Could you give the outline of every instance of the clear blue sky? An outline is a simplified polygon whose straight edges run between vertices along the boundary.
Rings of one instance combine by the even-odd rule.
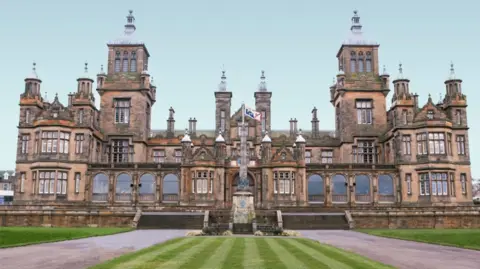
[[[297,117],[301,128],[310,129],[311,110],[314,105],[319,109],[320,129],[334,129],[334,110],[329,101],[329,87],[337,71],[336,54],[343,40],[348,36],[352,11],[358,8],[365,36],[380,43],[380,64],[385,65],[393,78],[398,74],[398,62],[403,62],[404,73],[411,81],[411,91],[419,93],[422,106],[430,93],[436,102],[444,90],[444,81],[449,73],[450,61],[454,62],[457,76],[464,80],[463,89],[469,100],[470,149],[473,164],[480,163],[480,141],[474,138],[480,134],[480,124],[476,123],[474,115],[480,112],[480,107],[473,102],[480,97],[474,74],[478,72],[480,33],[479,4],[472,0],[442,1],[371,1],[265,0],[223,1],[217,0],[195,1],[133,1],[117,0],[113,1],[1,0],[0,7],[2,25],[0,79],[4,102],[3,111],[0,115],[3,126],[0,136],[4,143],[0,160],[2,169],[14,169],[16,151],[19,96],[24,89],[24,78],[30,73],[32,61],[36,61],[38,73],[42,81],[42,93],[47,92],[50,100],[57,92],[65,105],[68,93],[76,90],[76,80],[83,72],[84,62],[88,61],[91,73],[95,75],[107,60],[106,42],[121,36],[129,9],[133,9],[136,18],[137,36],[145,42],[151,54],[149,69],[157,84],[157,102],[153,109],[153,128],[165,128],[170,105],[176,109],[176,129],[185,129],[189,117],[197,117],[197,129],[214,129],[214,92],[220,80],[222,64],[227,71],[228,87],[233,93],[233,109],[239,107],[242,101],[254,105],[253,94],[257,87],[262,68],[266,72],[268,87],[272,92],[272,129],[287,129],[290,117]],[[473,165],[473,176],[480,176],[480,169]]]

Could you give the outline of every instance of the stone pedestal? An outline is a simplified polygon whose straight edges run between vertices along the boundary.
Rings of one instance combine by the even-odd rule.
[[[234,224],[238,223],[239,224],[247,224],[251,223],[255,218],[254,198],[252,192],[240,191],[233,194],[232,208],[233,222]]]

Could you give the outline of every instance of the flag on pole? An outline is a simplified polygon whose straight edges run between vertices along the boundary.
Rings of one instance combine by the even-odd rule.
[[[245,105],[244,110],[244,116],[245,116],[260,122],[261,120],[261,113],[256,111],[249,107]]]

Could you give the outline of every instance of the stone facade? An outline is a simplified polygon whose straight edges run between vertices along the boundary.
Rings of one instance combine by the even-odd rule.
[[[232,92],[227,91],[225,72],[218,90],[214,93],[216,112],[212,130],[196,130],[196,118],[191,118],[187,132],[175,129],[175,110],[170,107],[166,130],[151,130],[151,109],[156,99],[156,87],[148,71],[149,53],[145,44],[134,40],[134,17],[129,14],[124,37],[108,43],[108,69],[97,74],[96,87],[101,99],[100,108],[95,107],[92,91],[94,83],[85,64],[85,73],[78,78],[78,90],[71,94],[65,107],[56,97],[50,103],[41,94],[41,83],[34,66],[32,74],[25,79],[25,91],[21,94],[18,145],[16,164],[17,182],[15,192],[15,201],[42,204],[75,204],[89,206],[122,206],[129,208],[139,206],[153,209],[172,205],[196,207],[230,207],[237,184],[240,141],[238,134],[242,110],[231,107]],[[472,203],[472,194],[466,96],[462,93],[461,80],[455,77],[454,70],[447,80],[445,98],[435,105],[430,97],[425,105],[420,106],[417,95],[410,92],[409,80],[403,76],[400,67],[398,78],[393,81],[393,95],[390,110],[385,109],[391,84],[389,75],[380,71],[378,55],[379,44],[363,40],[360,19],[356,13],[352,19],[351,37],[342,44],[337,55],[339,71],[335,82],[329,90],[336,117],[336,131],[320,131],[316,107],[312,111],[312,131],[297,130],[297,119],[292,119],[288,131],[272,129],[271,93],[267,88],[263,71],[259,88],[255,95],[255,110],[262,115],[260,122],[248,118],[249,180],[256,207],[296,206],[355,207],[431,205],[455,205]]]

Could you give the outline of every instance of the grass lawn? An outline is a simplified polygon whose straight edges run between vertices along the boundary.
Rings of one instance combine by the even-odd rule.
[[[33,227],[0,227],[0,248],[19,246],[42,243],[68,240],[89,237],[113,234],[132,230],[128,228],[55,228]]]
[[[408,240],[429,243],[450,246],[473,249],[480,250],[480,229],[387,229],[372,230],[366,229],[361,229],[356,231],[367,233],[373,235]]]
[[[325,245],[308,239],[296,238],[250,237],[183,237],[174,239],[161,244],[119,257],[103,264],[97,265],[89,269],[223,269],[237,269],[241,268],[256,269],[272,268],[279,269],[298,269],[302,268],[321,269],[363,269],[394,268],[370,260],[358,255]]]

